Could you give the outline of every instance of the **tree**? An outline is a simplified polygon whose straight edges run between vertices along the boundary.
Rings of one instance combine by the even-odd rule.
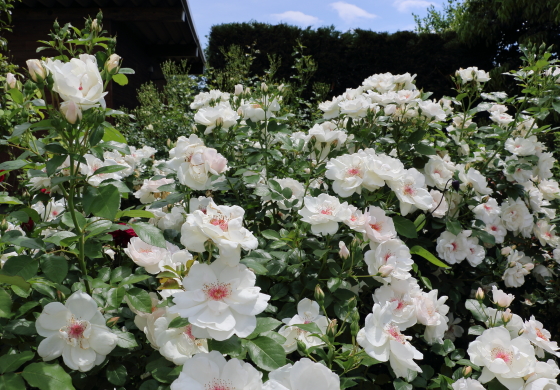
[[[428,13],[423,19],[419,15],[413,14],[414,19],[417,24],[415,30],[418,33],[443,33],[447,31],[455,31],[457,27],[457,23],[465,9],[465,3],[462,3],[461,0],[447,0],[448,4],[443,6],[443,12],[437,11],[434,5],[432,5],[427,9]]]
[[[455,28],[460,40],[472,47],[484,46],[488,48],[495,48],[496,52],[494,59],[497,66],[508,66],[517,65],[519,57],[519,45],[531,42],[537,44],[545,43],[558,45],[560,41],[560,3],[556,0],[466,0],[463,12],[459,14]]]

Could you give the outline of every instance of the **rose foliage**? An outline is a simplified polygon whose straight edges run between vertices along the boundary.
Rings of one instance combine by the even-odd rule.
[[[110,118],[125,115],[105,105],[109,82],[124,84],[131,69],[123,68],[112,38],[103,36],[101,15],[86,22],[85,30],[56,26],[48,43],[61,53],[54,58],[28,60],[29,78],[10,80],[5,84],[5,109],[24,120],[0,141],[11,148],[14,159],[0,164],[5,175],[16,175],[21,188],[4,185],[0,200],[3,214],[0,243],[0,388],[80,389],[299,390],[450,388],[456,389],[558,389],[557,323],[552,322],[560,258],[557,211],[560,204],[557,162],[541,136],[554,129],[547,120],[553,110],[560,111],[560,72],[545,47],[524,48],[524,68],[509,73],[523,88],[519,97],[483,90],[489,74],[476,68],[459,69],[453,78],[458,96],[432,100],[429,93],[416,88],[413,75],[375,74],[359,86],[314,107],[310,126],[298,126],[301,100],[285,99],[292,85],[255,80],[230,91],[208,90],[193,97],[191,107],[192,131],[177,136],[164,160],[154,160],[155,148],[129,146]]]

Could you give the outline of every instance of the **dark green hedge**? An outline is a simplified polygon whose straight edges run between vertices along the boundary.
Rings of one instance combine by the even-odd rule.
[[[253,74],[262,74],[269,65],[266,53],[276,53],[282,57],[282,65],[277,74],[277,78],[288,80],[293,71],[292,52],[298,38],[306,48],[305,54],[311,54],[318,64],[318,70],[311,82],[323,82],[331,85],[332,94],[340,94],[347,88],[354,88],[360,85],[365,78],[376,73],[390,72],[396,74],[408,72],[417,75],[417,87],[434,92],[435,97],[452,94],[452,84],[449,77],[460,67],[476,66],[486,70],[493,68],[491,59],[494,54],[486,49],[472,49],[458,42],[454,33],[442,35],[432,34],[419,35],[406,31],[389,34],[357,29],[351,32],[342,33],[331,27],[318,28],[317,30],[303,29],[285,24],[273,25],[255,22],[216,25],[212,27],[207,50],[207,57],[210,65],[218,69],[224,68],[224,57],[220,51],[220,47],[226,48],[234,44],[244,46],[248,46],[256,42],[255,48],[260,51],[253,64],[252,70]]]

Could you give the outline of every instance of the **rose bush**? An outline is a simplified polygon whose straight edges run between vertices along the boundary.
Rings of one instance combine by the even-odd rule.
[[[289,98],[291,85],[256,79],[231,91],[208,90],[191,98],[192,133],[178,134],[165,159],[156,161],[154,147],[130,147],[108,118],[127,115],[104,106],[108,82],[124,83],[133,70],[121,67],[123,60],[114,53],[115,39],[103,35],[100,15],[81,30],[55,26],[50,44],[61,53],[56,58],[30,60],[28,81],[7,81],[5,99],[18,118],[25,118],[1,142],[19,151],[17,158],[0,164],[5,174],[16,175],[22,187],[2,187],[0,295],[0,382],[4,388],[110,389],[294,390],[363,388],[526,389],[557,389],[558,325],[554,321],[560,251],[556,225],[560,194],[556,161],[542,137],[553,128],[548,117],[560,108],[555,62],[545,48],[524,48],[524,68],[509,73],[524,87],[518,97],[483,90],[489,74],[476,68],[460,69],[454,77],[458,96],[431,101],[429,93],[416,88],[413,75],[379,74],[310,111],[311,103]]]

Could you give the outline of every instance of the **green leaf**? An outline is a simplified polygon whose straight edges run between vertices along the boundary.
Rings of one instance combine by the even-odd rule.
[[[37,387],[41,390],[75,390],[72,384],[72,380],[69,374],[58,364],[37,363],[33,363],[25,367],[22,374],[26,381],[32,386]]]
[[[253,258],[245,258],[240,261],[240,262],[249,268],[251,268],[255,274],[260,275],[264,275],[268,273],[268,269],[259,262]]]
[[[486,306],[480,304],[477,300],[473,299],[467,299],[465,303],[465,306],[467,310],[469,310],[475,319],[482,322],[486,322],[488,320],[488,316],[485,313]]]
[[[138,222],[131,225],[135,232],[141,240],[149,244],[157,247],[166,248],[166,241],[161,230],[151,224]]]
[[[117,335],[117,345],[121,348],[127,349],[131,349],[136,347],[139,345],[138,344],[133,334],[128,332],[123,332],[115,329],[111,330]]]
[[[49,177],[53,175],[58,167],[59,167],[63,164],[66,159],[66,156],[61,155],[57,155],[50,159],[46,164],[46,172]]]
[[[131,284],[137,283],[144,280],[148,279],[152,276],[150,275],[131,275],[126,277],[119,283],[119,287]]]
[[[25,384],[21,376],[13,373],[8,373],[0,376],[0,390],[25,390],[26,388]]]
[[[265,238],[273,240],[280,240],[281,238],[278,232],[273,230],[266,230],[260,233]]]
[[[152,308],[152,304],[151,299],[147,291],[139,288],[131,288],[126,292],[126,296],[133,307],[142,312],[151,313]]]
[[[23,204],[20,200],[14,197],[4,195],[0,195],[0,204]]]
[[[461,233],[462,229],[461,223],[457,220],[447,220],[446,223],[446,229],[455,235],[459,235]]]
[[[392,217],[394,224],[395,228],[398,234],[405,237],[410,238],[417,238],[416,227],[413,222],[401,216],[394,216]]]
[[[399,378],[393,382],[394,389],[397,390],[412,390],[413,388],[414,387],[410,384]]]
[[[270,331],[276,329],[283,323],[271,317],[257,317],[257,324],[255,330],[246,338],[250,339],[255,337],[262,333]]]
[[[31,287],[31,285],[24,280],[21,276],[12,276],[8,275],[0,274],[0,283],[5,283],[14,286],[16,286],[26,291],[28,291]]]
[[[168,328],[181,328],[187,326],[189,323],[188,318],[176,317],[169,323]]]
[[[330,291],[334,293],[340,286],[342,284],[342,280],[339,278],[331,277],[327,282],[327,287],[328,287]]]
[[[93,129],[90,135],[89,140],[90,146],[93,147],[99,143],[102,139],[104,135],[105,131],[104,127],[101,125]]]
[[[8,259],[1,270],[2,274],[10,276],[19,276],[26,280],[30,279],[37,274],[39,264],[37,260],[35,260],[28,256],[13,256]]]
[[[120,194],[118,190],[115,186],[111,185],[107,185],[97,189],[97,196],[95,196],[90,205],[91,213],[96,216],[110,220],[114,219],[117,213],[120,206]],[[91,190],[90,190],[90,194],[96,192]]]
[[[15,160],[11,161],[6,161],[0,164],[0,170],[7,171],[16,170],[24,167],[29,164],[29,162],[25,160]]]
[[[127,377],[127,373],[126,368],[122,365],[118,364],[116,365],[112,364],[107,367],[107,378],[109,382],[115,385],[120,386],[124,385],[126,381]]]
[[[433,155],[437,154],[437,150],[434,148],[430,146],[423,144],[419,143],[414,146],[416,152],[423,155]]]
[[[61,283],[66,278],[68,271],[68,262],[64,257],[60,256],[47,255],[43,255],[40,260],[41,260],[41,268],[43,272],[47,277],[47,278],[56,283]]]
[[[126,292],[123,286],[118,288],[114,288],[109,290],[107,294],[107,304],[111,307],[115,308],[119,307],[123,300]]]
[[[284,349],[281,345],[271,338],[263,336],[261,336],[251,340],[246,340],[246,345],[251,359],[259,368],[270,371],[280,368],[286,364],[286,357]]]
[[[61,218],[61,222],[68,227],[72,228],[76,228],[71,214],[69,211],[68,211],[63,214]],[[76,222],[77,222],[80,229],[86,224],[86,220],[84,216],[80,213],[79,212],[75,212]]]
[[[0,289],[0,317],[7,318],[11,317],[12,314],[11,309],[12,304],[12,300],[9,294],[4,289]],[[2,372],[1,356],[0,359],[0,374],[4,372]]]
[[[450,268],[449,266],[434,256],[432,253],[420,246],[417,245],[411,248],[410,249],[410,253],[413,254],[419,255],[433,264],[439,267],[446,268]]]
[[[122,86],[127,85],[128,83],[128,79],[125,75],[121,73],[118,73],[114,75],[113,74],[112,78],[116,83]]]
[[[311,323],[305,324],[294,324],[293,326],[297,327],[303,330],[313,334],[323,334],[323,333],[316,323],[312,322]]]
[[[0,357],[0,374],[16,371],[21,365],[30,360],[36,355],[30,351],[26,351],[18,354],[7,354]]]
[[[45,150],[46,150],[53,153],[62,154],[68,154],[68,151],[58,143],[52,143],[45,146]]]
[[[486,231],[473,229],[472,231],[472,235],[473,237],[477,237],[479,239],[485,244],[495,245],[495,237],[491,234],[487,232]]]
[[[24,98],[22,92],[16,88],[13,88],[8,91],[14,102],[21,105],[24,101]]]
[[[37,334],[35,325],[35,321],[31,321],[23,319],[19,319],[9,322],[4,328],[4,330],[19,335],[33,335]]]
[[[103,141],[106,142],[114,141],[119,143],[123,143],[125,144],[127,143],[126,139],[118,130],[113,127],[109,125],[110,126],[105,126],[105,132],[103,137]]]
[[[112,173],[120,171],[129,168],[123,165],[121,165],[115,164],[117,165],[112,165],[104,166],[98,169],[94,172],[92,176],[95,175],[101,174]]]
[[[138,218],[154,218],[154,214],[151,212],[144,210],[127,210],[125,211],[121,211],[117,214],[116,219],[119,219],[123,217]]]
[[[240,353],[242,349],[241,339],[234,335],[228,339],[223,341],[219,341],[211,339],[206,340],[208,341],[209,350],[214,350],[218,351],[223,354],[235,355]]]
[[[487,329],[480,325],[476,325],[474,326],[469,327],[468,332],[469,335],[480,335]]]
[[[120,68],[118,72],[120,74],[135,74],[135,71],[133,69],[129,68]]]

